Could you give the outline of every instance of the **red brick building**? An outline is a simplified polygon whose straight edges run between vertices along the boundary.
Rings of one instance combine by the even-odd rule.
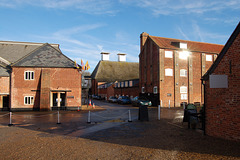
[[[3,75],[0,80],[2,86],[10,90],[5,89],[10,98],[8,106],[11,110],[48,110],[60,108],[61,109],[77,109],[77,107],[81,105],[81,75],[75,65],[74,61],[63,55],[59,48],[59,45],[51,44],[15,42],[1,42],[0,55],[2,66],[8,73],[5,78]],[[1,92],[4,92],[1,87]]]
[[[109,53],[105,53],[101,52],[102,58],[97,65],[94,70],[91,76],[92,80],[92,94],[101,96],[103,98],[107,97],[107,99],[111,96],[127,95],[130,97],[139,95],[139,90],[138,83],[134,83],[138,80],[139,76],[139,64],[135,62],[126,62],[126,55],[124,54],[118,54],[118,61],[109,61]]]
[[[207,135],[218,137],[226,139],[240,140],[240,23],[239,23],[216,60],[209,70],[202,78],[205,83],[205,114],[206,118],[205,127],[205,131]]]
[[[179,107],[181,102],[185,102],[190,103],[198,102],[203,103],[203,91],[201,83],[201,78],[212,64],[222,49],[224,45],[221,45],[191,41],[151,36],[145,32],[141,34],[139,61],[139,69],[140,67],[139,76],[140,74],[139,82],[141,94],[147,97],[152,101],[154,106],[161,104],[161,106],[166,107],[170,106],[173,107]]]

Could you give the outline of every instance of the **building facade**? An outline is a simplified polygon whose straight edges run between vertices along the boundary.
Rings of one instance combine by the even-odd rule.
[[[235,140],[240,141],[240,23],[239,23],[216,60],[207,73],[203,76],[202,80],[205,87],[205,115],[206,119],[205,126],[205,131],[207,135],[213,136],[221,138]]]
[[[141,95],[149,98],[152,102],[154,106],[160,105],[164,107],[179,107],[182,102],[192,103],[197,102],[203,103],[203,89],[201,83],[201,78],[212,64],[223,47],[223,45],[211,44],[207,43],[197,42],[175,39],[152,36],[144,32],[140,35],[140,41],[139,68],[139,83]]]
[[[128,95],[129,97],[132,96],[139,95],[139,89],[138,84],[135,84],[136,80],[138,81],[139,77],[139,63],[133,62],[126,62],[126,54],[118,54],[118,61],[109,61],[109,57],[110,53],[106,53],[102,52],[101,55],[101,59],[95,68],[91,76],[92,80],[92,94],[101,96],[103,98],[107,99],[111,96]]]
[[[81,75],[76,67],[74,62],[63,54],[60,50],[58,45],[54,45],[37,43],[13,42],[2,42],[2,45],[0,49],[0,56],[3,62],[8,62],[8,64],[5,63],[5,69],[7,70],[8,74],[7,78],[2,76],[0,79],[1,85],[8,89],[6,94],[9,95],[9,101],[8,108],[13,111],[18,110],[41,110],[64,109],[77,109],[77,107],[81,105]],[[5,80],[4,84],[1,80]],[[2,86],[1,90],[2,93]]]

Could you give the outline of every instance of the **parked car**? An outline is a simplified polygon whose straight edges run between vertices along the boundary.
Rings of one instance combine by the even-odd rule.
[[[127,96],[121,96],[119,97],[117,102],[120,104],[130,104],[131,102],[130,98]]]
[[[134,97],[132,101],[132,105],[135,106],[139,106],[143,105],[152,106],[152,105],[151,101],[144,97],[140,97],[136,96],[138,97]]]
[[[110,96],[108,100],[108,102],[115,103],[117,103],[118,99],[117,97],[111,96]]]

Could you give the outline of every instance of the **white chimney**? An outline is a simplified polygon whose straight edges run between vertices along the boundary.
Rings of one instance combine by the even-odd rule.
[[[104,61],[109,61],[109,54],[111,53],[101,52],[101,60]]]
[[[118,53],[117,56],[118,54],[118,61],[121,62],[126,62],[126,54],[122,53]]]

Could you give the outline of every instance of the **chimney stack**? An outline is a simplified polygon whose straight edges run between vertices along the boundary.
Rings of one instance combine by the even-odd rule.
[[[117,56],[118,54],[118,62],[126,62],[126,54],[122,53],[118,53]]]
[[[144,32],[140,35],[140,52],[141,52],[146,41],[149,35],[148,33]]]
[[[109,61],[109,54],[111,53],[101,52],[101,60],[104,61]]]

